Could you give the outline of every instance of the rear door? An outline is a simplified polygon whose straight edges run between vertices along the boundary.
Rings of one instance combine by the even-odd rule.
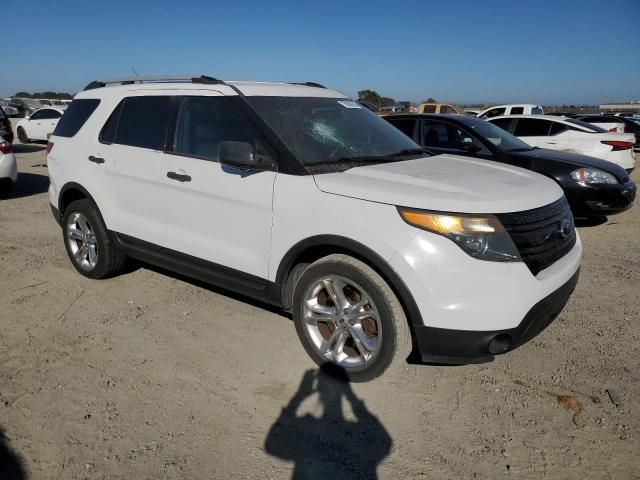
[[[41,140],[46,139],[45,134],[45,129],[44,122],[46,121],[44,117],[48,114],[46,109],[42,109],[35,112],[31,115],[29,119],[26,119],[27,124],[25,126],[26,133],[29,138],[33,140]]]
[[[157,91],[138,90],[122,100],[114,110],[105,124],[87,160],[95,171],[95,175],[104,175],[104,190],[108,191],[100,206],[107,225],[111,230],[155,244],[162,245],[165,239],[165,225],[168,219],[167,206],[171,204],[171,200],[164,192],[165,187],[160,174],[160,160],[165,143],[171,97],[167,95],[157,95]]]
[[[63,114],[54,109],[43,109],[38,122],[39,131],[38,132],[39,137],[33,137],[42,140],[47,140],[48,136],[53,133],[58,122],[62,115]]]
[[[182,253],[248,274],[267,279],[272,219],[272,199],[276,171],[246,171],[220,164],[218,158],[220,143],[224,141],[248,142],[259,152],[265,152],[262,138],[243,117],[230,99],[215,91],[208,91],[201,96],[185,96],[176,98],[174,133],[161,162],[161,174],[167,200],[163,203],[167,220],[167,247]]]

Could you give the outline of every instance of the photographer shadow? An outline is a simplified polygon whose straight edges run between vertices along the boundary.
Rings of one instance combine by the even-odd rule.
[[[26,471],[21,457],[10,448],[9,442],[5,434],[4,430],[0,425],[0,480],[26,480],[27,478]]]
[[[292,480],[324,478],[339,479],[377,479],[377,466],[389,455],[393,441],[381,422],[367,408],[363,402],[355,395],[346,379],[339,379],[320,370],[308,370],[304,375],[297,392],[283,409],[279,417],[272,426],[265,441],[265,449],[267,453],[278,458],[295,462]],[[322,410],[322,415],[317,417],[307,413],[299,417],[297,412],[304,400],[318,393],[318,403]],[[343,398],[345,404],[350,406],[354,418],[347,418],[343,413]]]

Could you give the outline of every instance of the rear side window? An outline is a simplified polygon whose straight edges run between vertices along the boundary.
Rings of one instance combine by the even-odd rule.
[[[229,100],[224,97],[183,97],[180,107],[174,138],[174,153],[199,157],[217,161],[220,142],[227,141],[247,142],[257,148],[257,140]]]
[[[41,115],[40,114],[39,119],[55,119],[59,118],[63,115],[62,114],[56,110],[50,109],[45,109],[40,111]]]
[[[416,120],[412,119],[388,119],[389,123],[390,123],[395,127],[401,131],[406,135],[411,138],[413,138],[415,129]]]
[[[524,112],[524,108],[522,107],[512,107],[510,113],[512,115],[523,114]]]
[[[453,113],[457,113],[455,109],[452,106],[448,105],[442,105],[440,111],[440,113],[444,114]]]
[[[136,147],[163,151],[168,122],[170,96],[142,96],[140,97],[129,97],[125,99],[119,116],[114,143]]]
[[[551,125],[551,121],[525,118],[520,118],[517,122],[514,133],[514,135],[518,137],[539,136],[548,136]]]
[[[95,110],[101,101],[97,99],[76,99],[78,100],[73,100],[60,119],[53,133],[54,136],[66,137],[69,138],[74,136],[80,129]]]
[[[493,124],[503,129],[508,131],[510,125],[512,121],[512,119],[508,118],[501,118],[503,119],[499,119],[491,121]]]
[[[543,114],[543,110],[542,109],[538,107],[534,107],[532,110],[532,114],[535,115],[541,115]]]
[[[423,113],[436,113],[436,106],[434,105],[425,105],[423,111]]]

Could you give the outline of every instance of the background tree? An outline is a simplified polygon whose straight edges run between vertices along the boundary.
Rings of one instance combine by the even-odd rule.
[[[437,100],[431,97],[430,97],[427,99],[420,103],[438,103]]]
[[[381,105],[381,96],[376,92],[372,90],[363,90],[358,92],[358,99],[364,102],[370,103],[379,106]]]

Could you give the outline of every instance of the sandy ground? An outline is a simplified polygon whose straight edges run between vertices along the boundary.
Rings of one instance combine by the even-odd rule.
[[[640,348],[638,322],[640,318],[640,208],[635,208],[598,226],[580,228],[586,252],[579,286],[561,316],[538,339],[490,364],[459,367],[412,366],[368,384],[340,385],[319,374],[300,345],[288,316],[238,297],[143,266],[111,280],[89,281],[73,271],[48,206],[44,146],[17,146],[21,177],[14,195],[0,201],[0,423],[0,478],[59,479],[128,479],[291,478],[343,478],[326,473],[336,469],[349,478],[407,478],[498,479],[502,478],[615,479],[640,478]]]

